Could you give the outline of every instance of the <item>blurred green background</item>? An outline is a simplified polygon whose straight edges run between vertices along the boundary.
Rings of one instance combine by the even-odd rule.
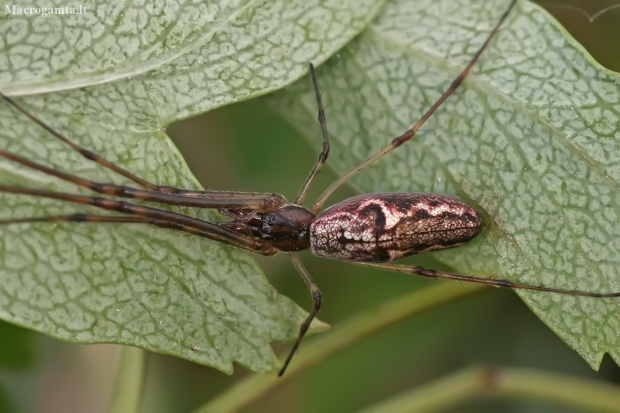
[[[598,373],[592,371],[585,362],[536,318],[513,292],[489,289],[482,293],[395,325],[329,359],[267,395],[245,411],[254,412],[351,412],[469,365],[481,363],[530,367],[600,379],[620,384],[620,369],[607,355]],[[168,131],[204,188],[215,189],[280,193],[293,200],[313,165],[321,145],[320,130],[316,129],[316,142],[310,143],[297,134],[292,127],[273,114],[258,99],[223,108],[170,126]],[[109,345],[79,346],[60,342],[0,322],[0,412],[40,412],[44,413],[105,412],[111,395],[120,347]],[[302,258],[324,294],[324,305],[319,318],[333,325],[363,309],[434,282],[392,273],[373,271],[343,263],[318,259],[305,252]],[[236,365],[234,376],[168,356],[148,354],[142,413],[185,412],[200,405],[250,373]],[[617,1],[548,1],[541,2],[601,64],[620,73],[620,7]],[[285,255],[271,258],[257,258],[271,282],[279,291],[309,310],[312,301],[305,285]],[[560,412],[577,411],[529,401],[512,400],[494,401],[484,400],[462,406],[460,412]],[[335,177],[328,167],[320,176],[308,199],[314,199]],[[434,268],[444,268],[430,257],[417,257],[406,261]],[[343,188],[331,201],[354,195],[351,189]],[[274,343],[277,352],[286,352],[291,344]]]

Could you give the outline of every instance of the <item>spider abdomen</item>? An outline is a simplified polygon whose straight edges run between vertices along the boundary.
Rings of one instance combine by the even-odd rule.
[[[310,241],[313,253],[318,256],[346,261],[369,262],[382,262],[391,261],[410,255],[436,250],[456,247],[476,237],[482,230],[482,219],[473,208],[454,198],[436,194],[414,193],[377,193],[351,198],[329,208],[316,217],[310,226]]]

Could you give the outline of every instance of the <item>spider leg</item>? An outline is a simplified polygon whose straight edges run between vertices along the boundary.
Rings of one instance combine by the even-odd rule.
[[[98,216],[79,214],[60,216],[33,218],[28,218],[0,221],[0,224],[8,224],[30,222],[61,221],[88,222],[120,222],[149,223],[160,227],[169,228],[201,236],[212,240],[243,249],[259,254],[268,256],[277,254],[279,250],[267,242],[261,239],[241,234],[213,223],[170,211],[105,198],[77,195],[51,191],[17,187],[0,184],[0,192],[30,195],[35,196],[55,199],[93,206],[98,208],[136,216],[127,218]]]
[[[570,290],[540,286],[536,286],[512,282],[507,280],[486,278],[473,276],[462,275],[427,269],[417,266],[412,266],[384,263],[355,263],[357,264],[407,274],[411,274],[421,276],[428,278],[457,280],[458,281],[476,283],[505,288],[530,290],[557,293],[567,295],[603,298],[620,297],[620,292],[614,293],[597,293],[574,290]]]
[[[308,317],[304,322],[300,328],[299,334],[284,363],[278,374],[279,378],[284,374],[291,360],[298,348],[312,321],[321,308],[322,300],[322,295],[316,284],[297,255],[293,253],[290,253],[291,260],[302,277],[308,286],[314,300],[314,306]]]
[[[252,200],[266,204],[268,209],[271,208],[275,209],[286,202],[283,197],[274,194],[236,193],[213,191],[190,190],[156,185],[149,182],[139,177],[85,148],[81,147],[28,111],[11,98],[0,92],[0,96],[17,110],[55,137],[63,142],[79,153],[85,158],[95,162],[121,175],[147,189],[149,200],[178,205],[204,207],[210,207],[200,203],[200,199],[212,197],[237,198],[243,199],[243,202],[249,202]],[[177,198],[163,197],[156,199],[156,195],[152,193],[157,193],[169,195],[176,195],[183,198]],[[12,157],[4,156],[19,162],[16,155],[4,152]],[[192,202],[191,198],[197,198],[196,202]]]
[[[85,158],[95,162],[131,180],[141,186],[148,189],[157,190],[158,186],[138,177],[133,174],[98,155],[78,145],[51,127],[40,119],[29,112],[11,98],[0,92],[0,96],[17,110],[55,137],[63,142],[79,153]]]
[[[31,217],[11,219],[0,220],[0,225],[5,225],[25,223],[48,222],[94,222],[117,223],[152,223],[153,220],[145,217],[135,216],[116,216],[92,215],[76,213],[76,214],[39,217]]]
[[[362,170],[373,164],[404,143],[411,139],[429,118],[458,87],[470,71],[499,29],[507,17],[517,0],[512,0],[509,6],[500,19],[485,41],[465,68],[457,78],[452,83],[442,95],[420,119],[415,125],[400,136],[392,140],[387,146],[364,161],[354,167],[330,185],[317,200],[313,205],[311,211],[319,211],[322,207],[329,196],[341,185]]]
[[[310,187],[316,177],[326,162],[330,149],[330,145],[326,123],[326,120],[322,98],[319,88],[318,81],[315,71],[314,65],[310,62],[310,70],[313,82],[318,108],[318,116],[323,138],[323,148],[310,174],[301,189],[295,203],[296,204],[301,206]],[[315,214],[319,211],[313,211]]]
[[[95,182],[45,166],[7,151],[0,149],[0,156],[30,168],[86,188],[101,194],[162,203],[171,205],[192,207],[233,209],[237,208],[252,209],[263,212],[275,210],[287,201],[281,196],[274,194],[267,194],[240,192],[202,191],[178,190],[176,194],[166,193],[146,189],[138,189],[126,186]],[[186,195],[187,192],[192,193],[199,192],[201,196]]]

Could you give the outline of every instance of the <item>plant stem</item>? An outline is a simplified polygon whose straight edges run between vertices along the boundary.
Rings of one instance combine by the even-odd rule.
[[[142,392],[144,364],[145,364],[145,351],[136,347],[122,346],[114,392],[112,398],[109,413],[137,413],[139,409]]]
[[[385,328],[401,320],[455,300],[486,289],[483,285],[477,284],[442,283],[404,296],[361,312],[340,323],[330,332],[318,338],[304,348],[303,352],[297,355],[287,372],[282,378],[266,375],[253,375],[240,381],[226,391],[195,411],[196,413],[225,412],[235,412],[251,403],[269,391],[285,383],[298,374],[341,350],[349,347],[360,340]]]
[[[562,374],[546,372],[534,369],[481,366],[472,366],[464,369],[440,379],[367,408],[359,413],[394,413],[399,412],[451,410],[458,407],[466,401],[482,397],[528,398],[541,400],[559,405],[591,411],[620,412],[620,387],[597,380],[578,378]]]

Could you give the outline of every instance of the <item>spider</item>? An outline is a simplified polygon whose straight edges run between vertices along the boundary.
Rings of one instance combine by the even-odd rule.
[[[311,323],[321,308],[323,295],[297,255],[298,251],[309,249],[317,256],[344,261],[363,263],[373,267],[431,278],[442,278],[516,289],[523,289],[589,297],[619,297],[620,293],[596,293],[522,284],[509,281],[448,273],[420,267],[388,263],[403,257],[425,252],[456,247],[476,237],[483,229],[483,220],[476,210],[459,200],[445,195],[418,193],[379,193],[356,196],[326,209],[322,208],[334,190],[362,170],[373,164],[412,138],[429,118],[459,86],[502,25],[517,0],[512,0],[509,6],[466,67],[441,96],[411,128],[391,141],[388,145],[334,181],[309,208],[303,206],[307,192],[328,158],[330,144],[323,105],[314,66],[309,65],[318,107],[318,116],[323,138],[323,148],[311,172],[293,204],[278,194],[241,192],[199,191],[156,185],[143,179],[76,144],[24,109],[12,99],[1,93],[2,98],[29,119],[85,157],[121,175],[139,185],[142,189],[92,181],[42,165],[0,148],[0,156],[24,166],[84,187],[99,194],[179,206],[216,209],[228,219],[223,222],[210,222],[167,210],[102,197],[81,195],[0,184],[0,191],[61,200],[121,213],[116,216],[80,214],[34,217],[6,220],[0,224],[67,221],[74,222],[141,223],[190,233],[261,255],[269,256],[284,252],[289,254],[294,265],[309,288],[315,304],[304,323],[278,375],[284,374]]]

